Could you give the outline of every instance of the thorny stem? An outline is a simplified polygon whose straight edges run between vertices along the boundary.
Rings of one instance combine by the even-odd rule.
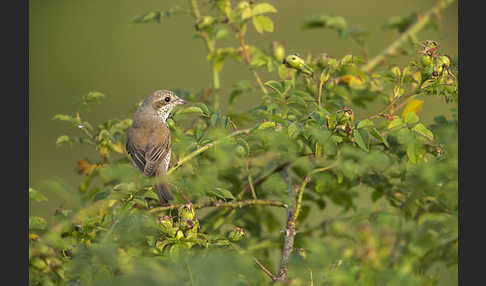
[[[322,90],[324,82],[323,80],[319,79],[318,94],[317,103],[318,101],[318,107],[321,107],[321,104]]]
[[[294,221],[297,221],[298,215],[300,214],[303,196],[304,191],[306,186],[310,181],[311,176],[316,173],[323,172],[334,167],[337,163],[338,162],[335,162],[330,165],[326,167],[316,169],[309,173],[304,180],[299,189],[297,196],[297,203],[295,212],[294,217]]]
[[[402,35],[383,51],[378,55],[372,59],[365,65],[362,68],[363,71],[368,73],[372,71],[375,67],[384,62],[386,58],[392,55],[407,41],[409,37],[415,35],[425,27],[431,20],[433,15],[438,13],[442,10],[446,8],[455,1],[453,0],[443,0],[445,1],[440,1],[424,14],[423,17],[419,18],[416,23],[407,30]]]
[[[249,54],[247,50],[246,45],[243,34],[240,32],[238,33],[239,37],[240,45],[242,49],[243,54],[248,65],[249,66],[251,66],[251,60]],[[252,69],[252,73],[254,74],[255,78],[261,89],[264,94],[267,94],[268,92],[263,83],[256,70],[254,69]]]
[[[379,117],[384,115],[384,114],[388,109],[393,108],[393,107],[399,100],[417,96],[421,92],[419,91],[421,90],[417,91],[408,95],[402,96],[397,97],[394,99],[378,112],[374,114],[367,117],[366,119],[371,119]],[[393,112],[399,109],[400,108],[394,108]],[[404,104],[402,103],[399,107],[400,107]]]
[[[276,280],[281,281],[286,280],[288,271],[288,262],[290,255],[293,250],[293,246],[296,232],[295,229],[296,228],[295,221],[295,212],[297,203],[296,196],[296,192],[292,185],[292,182],[287,167],[280,172],[288,185],[288,194],[290,202],[290,205],[287,209],[287,220],[286,227],[284,231],[284,242],[280,264]]]
[[[337,162],[335,162],[326,167],[316,169],[309,173],[304,180],[297,193],[292,184],[290,176],[286,167],[280,171],[284,179],[288,185],[288,192],[290,203],[289,207],[287,209],[287,220],[286,227],[284,231],[284,244],[279,268],[277,276],[274,275],[259,262],[254,258],[256,264],[274,281],[283,281],[287,279],[288,269],[288,262],[291,252],[292,254],[296,231],[296,222],[301,209],[303,194],[306,186],[309,182],[312,175],[321,172],[325,171],[335,166]]]
[[[273,200],[266,200],[259,199],[255,200],[233,201],[228,202],[216,201],[208,201],[210,202],[192,204],[193,209],[199,209],[211,207],[223,207],[236,208],[240,208],[244,206],[248,206],[261,205],[278,207],[285,208],[289,207],[284,202]],[[148,211],[149,213],[160,212],[162,211],[176,209],[183,206],[188,205],[184,203],[185,204],[178,204],[165,206],[154,208]]]
[[[224,137],[207,144],[189,154],[178,161],[167,173],[167,175],[169,175],[182,165],[193,158],[202,153],[210,148],[219,144],[230,138],[243,134],[249,134],[252,129],[253,128],[247,128],[249,129],[245,129],[237,131],[236,131]]]

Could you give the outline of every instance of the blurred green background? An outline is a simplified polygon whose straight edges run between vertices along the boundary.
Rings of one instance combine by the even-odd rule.
[[[63,197],[49,190],[47,180],[58,178],[64,181],[72,192],[76,192],[76,186],[82,179],[76,172],[77,160],[96,156],[89,146],[57,147],[55,143],[57,136],[64,134],[78,134],[81,130],[75,130],[67,123],[51,120],[56,113],[74,114],[81,96],[91,91],[99,91],[107,94],[107,99],[101,104],[94,107],[85,117],[96,124],[111,118],[125,118],[132,117],[137,102],[156,89],[191,88],[197,90],[211,85],[211,75],[203,42],[194,36],[194,20],[189,15],[177,15],[159,24],[129,24],[132,17],[152,11],[166,10],[173,6],[188,7],[187,1],[130,0],[31,0],[29,10],[29,104],[30,142],[29,186],[42,190],[49,197],[49,202],[30,206],[31,215],[51,216],[55,208],[62,204],[70,204]],[[278,9],[278,14],[271,16],[275,24],[275,32],[259,35],[250,28],[247,43],[269,48],[272,42],[277,40],[285,42],[287,53],[297,52],[303,55],[325,53],[338,58],[350,53],[362,57],[361,49],[351,40],[340,39],[333,31],[318,29],[307,31],[301,29],[303,22],[311,16],[323,13],[345,17],[350,27],[360,27],[372,33],[367,41],[370,57],[376,56],[398,36],[395,31],[382,29],[384,24],[392,16],[406,16],[413,12],[423,13],[434,4],[434,0],[403,0],[291,1],[274,1],[268,1]],[[457,1],[441,15],[442,27],[440,31],[429,30],[419,33],[419,40],[433,39],[440,42],[442,50],[453,58],[457,58],[458,34]],[[245,65],[229,60],[225,65],[221,78],[222,96],[227,97],[232,90],[233,81],[243,79],[254,80]],[[438,114],[449,114],[449,107],[442,100],[428,98],[420,115],[428,123]],[[255,92],[253,97],[239,98],[236,106],[243,110],[260,101],[260,93]],[[202,0],[200,6],[203,11],[211,4],[209,0]],[[223,41],[222,46],[237,45],[235,40]],[[262,72],[263,79],[268,80],[277,76]],[[368,111],[360,110],[356,116],[361,119]],[[380,106],[371,106],[369,112],[376,111]],[[395,60],[398,64],[402,58]]]

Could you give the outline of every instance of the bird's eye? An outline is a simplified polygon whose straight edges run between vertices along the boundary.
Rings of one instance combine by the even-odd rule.
[[[169,102],[170,101],[170,97],[166,97],[164,100],[167,102]]]

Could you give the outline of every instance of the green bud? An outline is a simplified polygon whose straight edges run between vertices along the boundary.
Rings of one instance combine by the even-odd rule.
[[[432,57],[424,54],[423,56],[422,54],[421,61],[424,67],[428,67],[432,66],[433,62]]]
[[[285,56],[285,50],[284,46],[275,42],[274,41],[273,54],[274,57],[277,61],[281,62],[284,60]]]
[[[214,18],[210,16],[204,16],[196,21],[196,27],[200,30],[201,30],[210,26],[215,22]]]
[[[196,219],[195,218],[195,212],[191,204],[186,204],[179,208],[179,217],[181,221],[190,220]]]
[[[237,227],[228,233],[228,239],[232,242],[238,242],[238,241],[242,240],[245,235],[244,229]]]
[[[246,157],[247,153],[244,147],[240,145],[238,145],[235,149],[235,151],[238,157],[243,158],[241,157]]]
[[[184,234],[182,230],[179,229],[176,231],[175,238],[179,240],[183,238],[184,238]]]
[[[450,57],[445,56],[441,56],[440,58],[439,56],[438,63],[441,65],[446,65],[444,66],[449,67],[451,63],[450,59],[448,58]]]

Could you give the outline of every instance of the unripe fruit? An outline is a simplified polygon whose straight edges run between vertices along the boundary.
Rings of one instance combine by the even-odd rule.
[[[422,54],[421,61],[424,67],[428,67],[432,66],[433,62],[432,57],[429,56],[424,54],[423,56]]]

